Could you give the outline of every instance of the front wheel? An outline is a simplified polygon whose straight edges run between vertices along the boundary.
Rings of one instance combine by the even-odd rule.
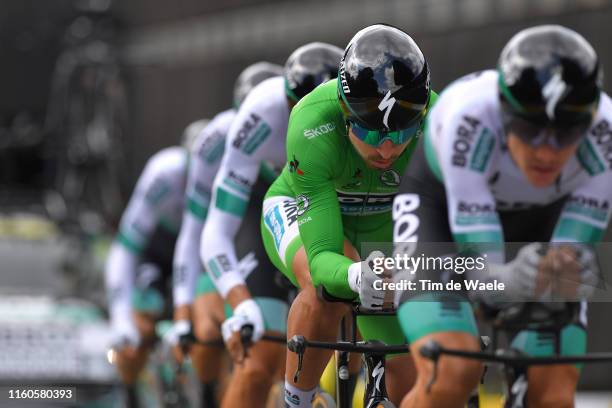
[[[390,401],[386,400],[384,401],[379,402],[373,407],[376,408],[396,408],[396,406]]]
[[[334,399],[328,394],[325,392],[318,392],[315,396],[312,402],[312,407],[315,408],[336,408],[336,404]]]

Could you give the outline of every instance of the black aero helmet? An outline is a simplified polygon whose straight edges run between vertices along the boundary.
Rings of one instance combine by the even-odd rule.
[[[591,45],[580,35],[574,31],[558,25],[542,25],[523,30],[516,34],[503,49],[498,63],[499,79],[499,92],[503,113],[519,117],[529,122],[544,125],[550,124],[561,127],[573,126],[582,124],[586,126],[591,122],[598,103],[602,81],[602,73],[597,55]]]
[[[342,49],[330,44],[319,42],[312,42],[296,49],[289,57],[285,65],[284,71],[286,92],[288,97],[296,103],[320,84],[336,77],[338,72],[338,66],[343,53]]]
[[[258,62],[248,66],[248,67],[243,70],[235,81],[233,101],[235,109],[239,107],[246,97],[250,90],[260,83],[269,78],[283,75],[283,68],[279,65],[267,62]]]
[[[348,120],[367,129],[389,132],[409,128],[424,118],[430,95],[430,74],[426,60],[415,41],[405,32],[392,26],[381,24],[376,24],[363,29],[354,36],[346,48],[339,69],[338,92],[341,105]]]

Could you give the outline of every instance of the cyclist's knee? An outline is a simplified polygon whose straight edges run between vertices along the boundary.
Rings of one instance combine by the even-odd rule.
[[[194,321],[194,328],[193,328],[195,337],[200,340],[211,340],[220,338],[221,335],[218,323],[216,321],[211,315],[203,315]]]
[[[137,329],[144,343],[149,342],[155,338],[156,334],[155,329],[156,323],[156,319],[150,315],[145,313],[138,312],[134,312],[134,321]]]
[[[299,305],[303,310],[307,310],[319,316],[321,320],[330,321],[337,321],[345,314],[349,311],[349,307],[345,304],[340,302],[328,302],[318,297],[316,289],[311,285],[302,289],[299,295]]]
[[[548,407],[552,406],[561,408],[574,406],[575,390],[579,375],[578,369],[574,367],[562,366],[556,367],[534,367],[530,368],[528,378],[528,407]]]
[[[554,392],[538,393],[537,394],[530,392],[527,393],[528,397],[528,401],[527,406],[535,408],[555,407],[556,408],[574,408],[574,392],[567,392],[564,390],[556,388]]]
[[[476,361],[467,359],[442,356],[438,362],[438,372],[439,374],[431,391],[437,395],[449,399],[454,398],[461,399],[465,399],[478,384],[481,378],[483,370],[482,364]],[[429,340],[434,340],[444,347],[454,349],[469,351],[479,351],[479,345],[477,339],[473,336],[466,333],[437,333],[420,339],[414,344],[415,348],[414,352],[418,354],[418,349]],[[417,367],[420,377],[425,376],[419,383],[425,384],[432,374],[433,368],[429,362],[424,365],[421,359],[421,364],[417,363]]]
[[[439,367],[438,369],[440,374],[432,388],[432,392],[436,394],[441,395],[449,399],[466,399],[472,391],[478,384],[481,378],[483,366],[478,362],[459,358],[448,358],[442,357],[439,362]]]
[[[273,381],[275,370],[274,365],[265,363],[265,362],[258,359],[251,358],[247,358],[243,364],[236,367],[235,370],[236,381],[246,381],[254,387],[264,387],[270,385]]]

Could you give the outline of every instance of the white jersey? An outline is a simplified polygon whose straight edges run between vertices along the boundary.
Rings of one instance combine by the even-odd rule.
[[[191,148],[186,193],[186,202],[179,236],[176,243],[173,270],[174,268],[173,298],[175,306],[193,303],[198,274],[202,271],[199,253],[201,234],[209,209],[213,181],[221,162],[225,148],[226,137],[237,112],[233,109],[229,109],[216,115],[210,123],[200,132]]]
[[[497,211],[522,209],[551,203],[565,196],[569,196],[556,225],[552,240],[556,242],[595,242],[601,239],[610,218],[610,204],[612,197],[612,103],[609,97],[602,92],[596,117],[574,156],[568,160],[556,182],[548,187],[540,188],[532,186],[514,162],[507,148],[503,129],[498,91],[498,73],[491,70],[469,75],[451,84],[440,96],[429,117],[425,146],[427,160],[434,173],[444,182],[447,197],[449,222],[456,242],[503,242],[503,233]]]
[[[265,80],[253,89],[242,104],[230,129],[221,166],[214,180],[211,204],[202,236],[200,251],[203,263],[223,298],[235,285],[244,284],[244,279],[237,270],[237,259],[234,240],[249,202],[251,190],[257,179],[261,165],[265,162],[279,168],[285,164],[286,156],[285,142],[289,116],[289,109],[284,86],[284,78],[279,76]]]
[[[118,235],[110,250],[105,269],[107,289],[110,296],[110,311],[112,319],[131,319],[131,298],[135,273],[141,252],[146,248],[157,227],[161,227],[177,234],[180,226],[184,203],[187,168],[187,153],[183,147],[170,147],[162,150],[150,158],[140,176],[133,193],[121,219]]]

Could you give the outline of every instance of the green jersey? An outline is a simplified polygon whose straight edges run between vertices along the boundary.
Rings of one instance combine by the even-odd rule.
[[[348,138],[348,128],[337,98],[337,80],[334,79],[318,87],[300,101],[291,112],[287,135],[287,163],[280,176],[271,187],[267,196],[284,196],[295,197],[297,202],[296,213],[300,236],[307,254],[311,275],[315,286],[322,284],[332,295],[347,299],[356,297],[347,282],[348,267],[354,262],[343,255],[344,237],[359,251],[363,242],[391,242],[392,236],[391,207],[403,174],[418,138],[414,138],[390,168],[382,170],[368,167]],[[430,107],[437,97],[436,93],[432,92]],[[422,128],[416,135],[421,136]]]

